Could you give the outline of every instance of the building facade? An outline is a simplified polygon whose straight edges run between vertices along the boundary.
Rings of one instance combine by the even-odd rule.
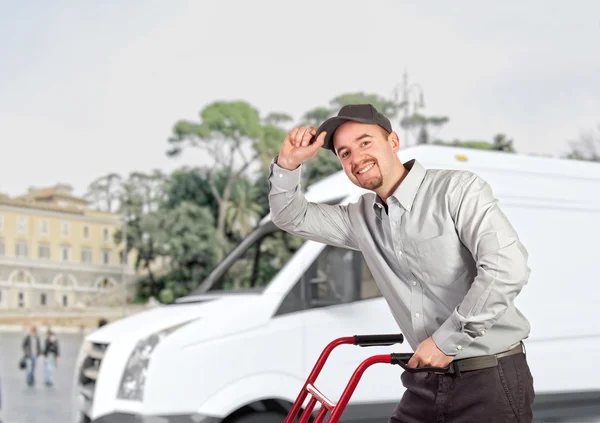
[[[115,232],[122,228],[122,220],[118,214],[104,212],[88,209],[86,201],[72,195],[72,188],[67,185],[58,185],[50,188],[32,189],[25,195],[13,198],[0,195],[0,309],[17,309],[77,307],[102,303],[102,298],[108,296],[117,289],[122,290],[135,276],[131,254],[124,266],[121,253],[124,245],[117,245],[114,240]]]

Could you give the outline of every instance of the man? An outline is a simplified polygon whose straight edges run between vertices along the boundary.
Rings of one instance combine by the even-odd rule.
[[[29,387],[35,385],[35,370],[37,358],[42,356],[42,352],[40,339],[37,333],[37,329],[35,325],[31,325],[29,332],[24,338],[22,343],[23,355],[25,359],[26,369],[26,381]]]
[[[361,251],[400,328],[414,351],[408,367],[450,367],[450,373],[419,373],[403,372],[402,381],[406,390],[389,422],[532,422],[533,382],[522,345],[530,330],[529,322],[514,305],[514,300],[529,278],[528,255],[511,224],[500,209],[489,185],[473,172],[426,169],[415,159],[402,164],[398,156],[400,142],[389,121],[371,105],[350,105],[342,108],[337,116],[326,120],[320,127],[296,128],[289,132],[278,155],[271,164],[269,200],[273,222],[282,229],[320,242]],[[301,164],[314,156],[322,146],[336,154],[348,178],[356,185],[372,192],[362,195],[357,202],[346,205],[326,205],[307,202],[299,188]]]

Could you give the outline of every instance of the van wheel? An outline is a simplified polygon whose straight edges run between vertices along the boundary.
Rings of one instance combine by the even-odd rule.
[[[252,413],[241,417],[235,420],[235,423],[282,423],[286,416],[279,413],[273,412],[258,412],[256,413]]]

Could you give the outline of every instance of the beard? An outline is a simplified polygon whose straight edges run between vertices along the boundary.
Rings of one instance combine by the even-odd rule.
[[[364,188],[369,190],[373,190],[373,191],[379,188],[383,185],[383,179],[381,175],[379,175],[376,177],[371,178],[363,183],[359,182],[360,186]]]

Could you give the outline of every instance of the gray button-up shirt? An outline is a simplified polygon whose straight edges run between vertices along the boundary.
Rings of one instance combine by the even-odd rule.
[[[356,202],[345,205],[328,205],[308,202],[299,187],[301,167],[290,172],[278,166],[275,159],[271,164],[269,179],[269,203],[273,222],[283,230],[323,243],[361,251],[402,332],[413,349],[430,336],[445,354],[454,355],[456,359],[497,353],[508,350],[530,335],[530,323],[514,304],[514,299],[527,282],[530,272],[527,262],[528,255],[512,225],[501,210],[488,184],[475,174],[467,171],[426,169],[414,159],[404,164],[409,172],[385,205],[375,193],[365,193]]]

